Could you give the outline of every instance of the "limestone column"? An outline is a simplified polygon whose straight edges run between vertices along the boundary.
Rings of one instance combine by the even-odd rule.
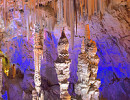
[[[41,100],[41,96],[43,95],[41,91],[42,91],[41,88],[41,77],[40,72],[41,64],[41,60],[43,52],[43,47],[42,40],[43,42],[42,38],[42,34],[41,36],[42,30],[41,31],[40,26],[37,24],[36,23],[35,29],[34,44],[34,59],[35,69],[34,80],[35,86],[35,90],[33,90],[32,94],[33,98],[31,99],[36,100]],[[42,100],[44,100],[43,98]],[[36,98],[38,99],[35,99]]]
[[[59,41],[58,44],[58,57],[56,61],[55,62],[55,67],[57,74],[58,79],[60,87],[60,98],[63,100],[71,100],[71,96],[69,95],[68,90],[69,83],[68,79],[70,76],[69,74],[70,70],[69,72],[71,60],[69,58],[68,47],[69,49],[69,43],[67,38],[64,32],[64,30],[63,30]]]

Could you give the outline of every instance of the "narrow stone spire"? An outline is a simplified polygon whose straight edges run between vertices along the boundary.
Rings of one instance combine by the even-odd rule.
[[[31,99],[36,100],[43,100],[45,99],[41,99],[41,95],[43,96],[43,94],[41,94],[41,92],[42,91],[41,88],[41,78],[40,71],[41,65],[41,61],[43,53],[43,49],[42,38],[41,34],[42,30],[40,29],[39,25],[36,25],[35,28],[34,45],[34,59],[35,69],[34,80],[36,92],[34,89],[32,93],[33,98]],[[36,98],[38,99],[35,99]]]

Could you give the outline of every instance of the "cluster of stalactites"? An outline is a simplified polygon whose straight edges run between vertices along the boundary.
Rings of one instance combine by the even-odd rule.
[[[81,17],[86,16],[88,16],[89,20],[90,19],[92,15],[97,14],[103,14],[105,10],[105,8],[110,7],[113,5],[118,4],[120,4],[122,2],[126,2],[128,6],[128,3],[130,3],[130,0],[65,0],[63,1],[64,7],[64,19],[68,24],[70,27],[71,19],[73,21],[71,17],[75,17],[72,15],[74,13],[77,18],[77,15],[78,11],[80,16],[81,14]],[[73,2],[73,5],[71,5],[71,2]],[[72,11],[73,9],[74,7],[74,11]]]

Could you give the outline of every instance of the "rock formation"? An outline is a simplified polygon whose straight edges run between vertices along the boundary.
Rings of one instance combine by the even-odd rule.
[[[60,98],[63,100],[71,100],[71,96],[69,94],[67,88],[68,90],[69,83],[68,78],[70,77],[69,75],[69,71],[71,60],[69,58],[68,47],[69,49],[69,43],[67,38],[64,32],[64,30],[63,30],[59,41],[58,44],[58,57],[56,61],[55,62],[55,67],[57,74],[58,79],[60,87]]]
[[[34,58],[35,66],[35,70],[34,79],[36,92],[34,89],[32,92],[33,97],[32,100],[40,100],[44,99],[43,96],[43,94],[41,93],[43,93],[41,89],[41,78],[40,71],[41,65],[41,61],[43,54],[42,56],[43,52],[43,47],[42,40],[43,38],[41,36],[42,31],[38,25],[37,25],[35,29],[35,36],[34,40],[35,38],[34,43]]]
[[[89,25],[87,25],[87,29],[88,31],[86,32],[87,36],[85,37],[88,37],[85,42],[84,44],[84,39],[83,39],[81,47],[81,52],[78,57],[78,69],[77,73],[78,77],[78,81],[75,86],[75,90],[76,94],[80,96],[81,94],[82,100],[92,100],[90,99],[98,100],[99,98],[99,92],[98,88],[100,87],[100,83],[102,83],[100,81],[96,79],[97,75],[98,67],[99,59],[97,55],[96,56],[97,48],[95,42],[90,39],[89,37],[90,33],[89,29]]]

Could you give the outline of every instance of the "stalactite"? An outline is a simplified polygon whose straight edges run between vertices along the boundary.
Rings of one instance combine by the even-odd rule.
[[[56,4],[55,0],[53,0],[53,4],[54,12],[56,11]]]
[[[95,5],[95,11],[97,14],[97,2],[98,4],[97,0],[95,0],[94,7]]]
[[[66,7],[67,5],[66,9],[67,7],[67,24],[70,28],[70,5],[69,7],[70,3],[69,5],[69,0],[66,1],[67,3]]]
[[[76,0],[74,0],[74,10],[75,14],[76,26],[76,36],[77,34],[77,11]]]
[[[61,15],[61,20],[60,18],[62,25],[63,23],[63,12],[64,14],[63,9],[63,0],[61,0],[61,7],[60,5],[61,9],[60,7],[61,13],[60,17]]]
[[[66,9],[67,9],[66,6],[66,0],[64,0],[64,21],[65,23],[67,19],[66,16],[67,18]]]
[[[94,0],[92,0],[92,4],[91,2],[92,6],[91,4],[92,8],[91,6],[92,12],[92,16],[94,13]]]
[[[88,0],[88,17],[90,20],[92,13],[91,5],[93,5],[91,3],[93,2],[90,0]]]
[[[100,10],[103,15],[104,12],[104,0],[101,0],[100,5]]]
[[[74,45],[74,11],[73,0],[69,0],[70,5],[69,9],[70,7],[70,23],[71,37],[71,45],[73,51]]]
[[[84,1],[82,0],[80,0],[80,5],[81,11],[81,15],[83,18],[83,9]]]
[[[60,22],[60,0],[58,0],[57,3],[57,22]]]
[[[87,2],[88,0],[85,0],[85,15],[87,15],[87,5],[88,7]]]
[[[24,0],[22,0],[22,8],[24,12]]]

